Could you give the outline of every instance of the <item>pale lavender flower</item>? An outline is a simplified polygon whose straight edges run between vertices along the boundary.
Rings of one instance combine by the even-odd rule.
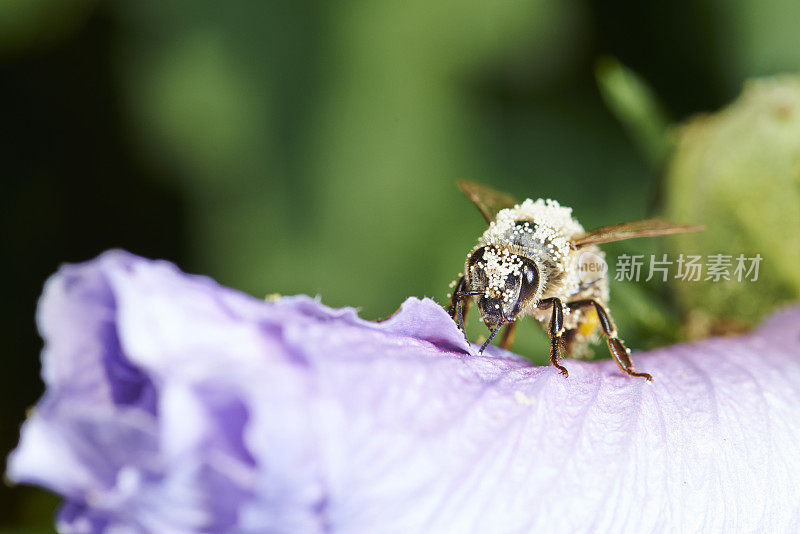
[[[567,360],[569,379],[549,367],[534,367],[499,349],[481,357],[467,344],[443,309],[431,300],[407,299],[400,312],[381,324],[360,320],[353,309],[333,310],[308,297],[290,297],[271,304],[220,286],[208,278],[185,275],[170,263],[149,261],[116,250],[85,264],[64,266],[46,285],[37,319],[45,344],[42,361],[46,392],[22,430],[21,443],[9,459],[8,475],[14,480],[44,486],[65,497],[56,523],[62,532],[271,532],[424,533],[497,532],[798,531],[800,517],[800,308],[780,312],[752,335],[679,346],[636,355],[636,364],[654,374],[654,384],[622,376],[612,362],[590,363]]]

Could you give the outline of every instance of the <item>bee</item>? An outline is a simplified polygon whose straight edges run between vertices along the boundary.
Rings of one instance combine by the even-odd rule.
[[[650,219],[608,226],[587,232],[572,215],[572,210],[552,200],[526,200],[519,204],[511,196],[471,182],[458,181],[459,188],[477,207],[489,225],[467,257],[463,274],[452,285],[450,315],[464,334],[464,322],[470,302],[474,300],[490,333],[480,349],[481,354],[503,327],[500,347],[509,349],[518,319],[531,315],[548,333],[550,338],[550,362],[567,378],[568,370],[558,362],[562,351],[567,355],[580,356],[585,354],[587,344],[595,339],[598,326],[605,336],[610,353],[625,374],[653,381],[650,374],[636,371],[629,350],[621,339],[607,309],[609,286],[604,255],[597,245],[626,239],[700,231],[705,227],[677,224],[658,219]]]

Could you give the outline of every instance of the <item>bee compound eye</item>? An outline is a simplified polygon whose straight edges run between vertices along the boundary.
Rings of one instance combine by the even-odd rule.
[[[483,259],[485,247],[481,247],[473,252],[468,261],[468,266],[469,276],[474,284],[483,285],[486,283],[486,273],[483,265]]]
[[[480,247],[473,252],[469,258],[468,263],[471,266],[475,264],[483,259],[486,247]]]
[[[485,271],[482,267],[478,266],[472,266],[470,270],[470,278],[474,284],[477,284],[482,286],[486,284],[486,276]]]
[[[522,278],[519,296],[519,301],[523,302],[535,296],[539,287],[539,271],[535,264],[531,261],[526,259],[523,260],[522,273]]]
[[[522,273],[524,282],[530,285],[534,286],[538,286],[538,279],[539,277],[537,268],[532,262],[526,261],[523,266]]]

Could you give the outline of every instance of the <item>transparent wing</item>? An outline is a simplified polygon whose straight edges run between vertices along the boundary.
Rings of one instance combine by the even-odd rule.
[[[475,183],[463,180],[459,180],[458,185],[461,190],[469,200],[473,202],[488,223],[492,222],[495,218],[498,212],[504,209],[513,207],[518,203],[512,196]]]
[[[571,241],[575,248],[586,246],[641,237],[647,237],[703,231],[704,226],[678,224],[659,219],[647,219],[640,221],[625,223],[604,227],[573,237]]]

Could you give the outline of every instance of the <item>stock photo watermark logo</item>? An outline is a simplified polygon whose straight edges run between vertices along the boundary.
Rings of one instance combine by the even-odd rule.
[[[715,282],[732,280],[754,282],[758,280],[760,264],[763,258],[758,254],[752,257],[748,257],[743,254],[737,256],[721,254],[714,254],[705,256],[680,254],[676,260],[669,259],[667,254],[663,254],[659,260],[654,253],[649,256],[649,260],[645,266],[645,255],[630,255],[624,254],[617,257],[615,277],[615,281],[641,281],[644,272],[646,276],[643,281],[649,281],[654,278],[665,282],[670,278],[688,282],[709,281]]]
[[[608,272],[608,265],[603,256],[599,254],[589,251],[583,251],[577,255],[577,267],[579,279],[583,285],[591,284],[600,279],[605,277]]]

